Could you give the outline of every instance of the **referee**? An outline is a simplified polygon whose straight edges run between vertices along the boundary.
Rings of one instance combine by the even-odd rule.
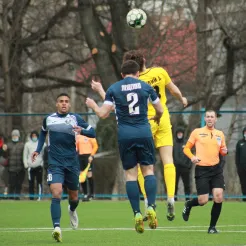
[[[210,189],[212,189],[214,203],[212,207],[210,225],[208,231],[209,234],[218,233],[216,229],[216,224],[219,218],[221,211],[222,207],[223,195],[223,191],[225,187],[222,167],[219,164],[219,153],[223,156],[227,154],[227,148],[225,142],[225,138],[223,132],[215,129],[215,124],[217,120],[217,116],[215,110],[207,110],[205,113],[205,118],[206,126],[204,127],[195,129],[191,134],[184,149],[185,156],[186,154],[196,166],[195,171],[195,176],[196,186],[198,197],[191,200],[188,200],[185,204],[182,214],[184,220],[188,221],[191,209],[196,206],[203,206],[208,202]],[[194,155],[190,152],[194,145],[196,150],[196,155]]]

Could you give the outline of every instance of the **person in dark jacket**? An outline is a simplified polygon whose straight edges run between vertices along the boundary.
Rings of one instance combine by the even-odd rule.
[[[236,152],[235,159],[237,170],[237,172],[239,176],[241,187],[242,192],[243,196],[244,196],[243,201],[246,201],[246,126],[243,130],[243,138],[238,141],[236,145]]]
[[[7,151],[7,145],[5,144],[4,137],[2,133],[0,133],[0,165],[2,168],[3,169],[1,174],[1,178],[4,184],[4,189],[3,193],[5,197],[8,193],[8,168]]]
[[[24,148],[24,143],[20,141],[20,134],[19,130],[15,129],[16,130],[13,130],[11,134],[12,138],[11,142],[7,144],[7,155],[8,159],[9,177],[9,192],[10,198],[15,198],[15,200],[20,200],[20,197],[22,186],[24,179],[25,175],[25,171],[22,157]]]
[[[190,177],[192,164],[189,158],[183,153],[183,149],[187,141],[184,137],[184,129],[182,128],[178,128],[175,133],[174,138],[173,154],[174,164],[176,168],[176,183],[175,196],[177,201],[177,195],[179,179],[181,178],[183,182],[184,186],[184,190],[186,198],[186,200],[189,200],[190,193],[191,189],[190,184]]]

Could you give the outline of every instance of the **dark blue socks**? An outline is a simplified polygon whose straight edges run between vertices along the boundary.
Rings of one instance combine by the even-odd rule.
[[[71,211],[75,211],[75,210],[79,203],[79,200],[69,200],[70,209]]]
[[[156,207],[155,206],[156,196],[157,186],[156,177],[153,175],[147,175],[149,176],[145,176],[145,189],[148,201],[148,206]]]
[[[60,227],[61,210],[60,201],[62,200],[57,198],[52,198],[51,206],[50,207],[51,215],[53,223],[54,228],[56,227]]]
[[[126,190],[128,197],[129,200],[134,213],[135,214],[140,212],[140,196],[139,189],[137,181],[127,181],[126,184]]]

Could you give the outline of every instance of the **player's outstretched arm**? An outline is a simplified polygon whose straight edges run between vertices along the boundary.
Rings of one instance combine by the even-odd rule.
[[[86,101],[86,105],[94,111],[97,115],[99,117],[103,119],[107,118],[112,110],[113,109],[113,105],[103,104],[100,108],[93,99],[89,98],[87,98]]]
[[[105,100],[105,97],[106,93],[103,88],[101,83],[99,82],[95,82],[97,81],[92,80],[91,84],[91,88],[98,93],[103,100]]]
[[[178,87],[172,82],[171,82],[165,86],[167,87],[167,88],[173,96],[177,98],[183,105],[185,108],[188,104],[188,102],[186,98],[182,96],[182,94]]]

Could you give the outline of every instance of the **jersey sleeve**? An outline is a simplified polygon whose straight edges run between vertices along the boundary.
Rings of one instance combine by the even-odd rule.
[[[192,143],[190,144],[194,145],[196,141],[196,130],[192,131],[192,132],[187,142]]]
[[[104,104],[110,105],[114,105],[113,92],[111,86],[110,86],[108,90],[106,92]]]
[[[40,130],[47,131],[47,118],[49,117],[45,117],[43,120],[42,129]]]
[[[84,120],[81,116],[77,115],[76,116],[77,121],[78,125],[78,126],[82,127],[81,134],[91,138],[95,138],[96,135],[95,132],[94,128],[85,121]]]
[[[47,117],[45,117],[43,121],[42,127],[39,135],[37,148],[36,151],[36,152],[40,153],[42,150],[43,146],[45,142],[46,136],[48,131],[47,130]]]
[[[220,149],[222,149],[227,148],[225,140],[225,137],[223,132],[221,132],[221,145]]]
[[[171,82],[172,81],[169,75],[166,70],[162,68],[161,71],[162,69],[161,73],[164,78],[165,84],[165,86]]]
[[[158,103],[159,101],[159,96],[158,98],[157,94],[154,89],[150,86],[149,87],[149,98],[151,103],[154,104]]]

